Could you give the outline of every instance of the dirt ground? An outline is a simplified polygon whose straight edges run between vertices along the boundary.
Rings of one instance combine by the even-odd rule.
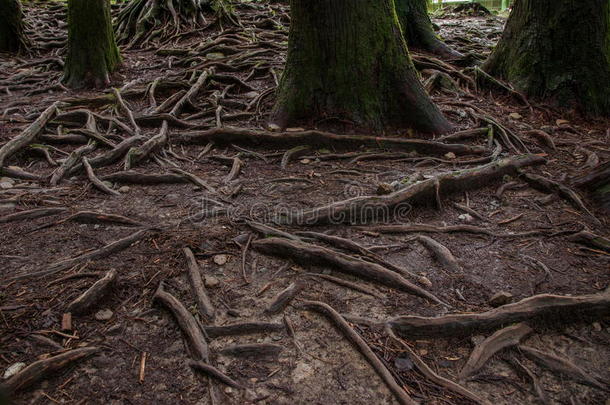
[[[214,192],[190,182],[163,184],[132,184],[110,181],[118,196],[101,193],[81,172],[66,175],[55,187],[48,180],[67,157],[88,140],[79,130],[85,122],[51,121],[35,145],[12,157],[6,164],[40,176],[39,180],[0,178],[0,373],[17,363],[28,363],[80,347],[97,347],[100,351],[16,392],[14,404],[391,404],[397,401],[382,379],[349,341],[324,317],[300,306],[305,299],[327,303],[347,319],[408,394],[423,404],[464,404],[474,402],[428,379],[415,368],[404,348],[369,323],[358,323],[353,316],[382,322],[400,315],[438,316],[450,313],[480,313],[491,309],[490,299],[499,292],[509,293],[513,302],[538,294],[577,295],[603,293],[610,280],[610,254],[569,240],[570,236],[584,229],[609,237],[608,218],[583,194],[588,213],[556,195],[535,190],[517,176],[491,181],[470,191],[441,195],[442,205],[416,205],[364,224],[335,224],[312,227],[273,225],[278,213],[307,209],[350,198],[376,194],[380,188],[396,188],[446,172],[480,165],[467,162],[482,156],[402,154],[367,147],[313,148],[297,154],[282,167],[282,159],[291,146],[183,143],[184,135],[215,126],[264,129],[286,54],[288,7],[281,2],[237,4],[235,11],[244,27],[216,24],[172,39],[161,47],[124,50],[124,66],[111,85],[141,90],[158,78],[173,85],[157,85],[156,105],[193,84],[202,70],[213,67],[217,76],[206,84],[188,109],[170,124],[168,145],[132,169],[139,173],[162,174],[177,168],[200,177]],[[504,92],[473,86],[456,65],[447,65],[417,51],[413,56],[424,81],[440,69],[459,85],[455,90],[432,89],[432,97],[460,131],[489,125],[476,117],[488,116],[520,138],[530,152],[545,156],[547,164],[525,170],[564,183],[610,157],[610,120],[586,118],[531,101],[530,106]],[[0,145],[17,135],[56,100],[72,100],[62,113],[80,106],[106,117],[118,117],[123,125],[108,128],[107,120],[98,119],[98,129],[114,146],[129,136],[130,122],[123,108],[95,98],[105,91],[71,91],[58,87],[65,42],[65,11],[61,3],[42,2],[27,6],[36,54],[17,58],[0,57]],[[244,247],[260,237],[244,221],[263,222],[288,232],[315,231],[343,237],[370,248],[390,263],[426,278],[426,289],[449,307],[321,266],[308,266]],[[461,384],[479,397],[495,404],[531,404],[541,401],[530,379],[515,371],[508,360],[517,358],[532,374],[552,404],[607,404],[608,391],[584,384],[540,366],[513,348],[493,356],[483,368]],[[610,323],[608,317],[583,317],[563,323],[529,323],[534,330],[521,344],[566,358],[602,382],[610,381]],[[251,334],[208,337],[211,363],[245,388],[231,388],[189,368],[190,351],[174,316],[152,298],[160,282],[205,326],[255,322],[268,322],[267,330]],[[464,53],[483,59],[500,35],[504,20],[499,17],[448,14],[434,21],[447,42]],[[475,345],[494,331],[457,337],[403,339],[434,372],[455,382]],[[458,259],[459,273],[440,263],[412,234],[384,234],[371,227],[383,224],[475,225],[497,234],[535,232],[508,237],[466,233],[426,233],[444,246]],[[62,331],[62,317],[70,303],[112,268],[119,274],[110,292],[87,313],[72,316],[72,327]],[[189,283],[184,248],[189,247],[197,258],[215,314],[213,322],[201,317]],[[145,236],[121,251],[96,259],[77,262],[60,271],[36,276],[24,275],[53,269],[56,263],[91,251],[147,228]],[[295,281],[305,286],[293,302],[275,316],[264,312],[278,294]],[[279,344],[281,351],[269,356],[220,353],[230,346],[249,343]],[[120,215],[145,225],[92,221],[64,220],[81,211]],[[151,116],[150,92],[129,96],[127,88],[121,92],[136,117]],[[322,122],[305,122],[302,127],[346,134],[358,132],[351,123],[330,118]],[[39,208],[59,208],[53,215],[9,221],[11,214]],[[334,275],[369,289],[372,296],[309,274]],[[162,119],[136,119],[146,139],[158,133]],[[123,170],[124,159],[94,170],[99,178]],[[527,133],[537,128],[550,134],[555,148]],[[453,143],[488,146],[485,135]],[[404,130],[385,136],[417,137]],[[100,144],[91,156],[108,151],[108,145]],[[504,145],[500,157],[518,154]],[[232,170],[236,156],[242,164],[238,174]]]

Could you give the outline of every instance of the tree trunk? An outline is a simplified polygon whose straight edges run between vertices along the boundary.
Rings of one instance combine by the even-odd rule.
[[[110,83],[110,74],[121,64],[121,57],[114,36],[111,21],[109,0],[68,0],[68,53],[64,70],[63,83],[70,87],[76,88],[89,87],[103,87]]]
[[[418,49],[438,55],[445,58],[458,58],[464,55],[454,50],[442,41],[436,34],[433,28],[432,22],[428,13],[428,0],[395,0],[397,12],[404,36],[410,48]]]
[[[588,173],[578,178],[574,179],[573,183],[578,187],[587,190],[591,193],[594,200],[598,203],[605,214],[610,215],[610,160],[604,163],[599,165]]]
[[[564,107],[579,107],[583,112],[593,115],[610,115],[610,2],[606,0],[575,1],[571,0],[517,0],[507,23],[503,36],[484,66],[484,70],[493,75],[509,81],[519,90],[531,97],[545,99]]]
[[[23,29],[23,14],[20,0],[0,0],[0,52],[16,53],[25,50],[27,47],[27,43]]]
[[[383,126],[410,127],[425,133],[443,133],[452,127],[432,102],[423,88],[408,52],[394,8],[394,0],[291,0],[291,23],[287,61],[278,93],[278,97],[272,116],[272,121],[283,127],[298,120],[325,117],[348,119],[360,125],[380,130]]]

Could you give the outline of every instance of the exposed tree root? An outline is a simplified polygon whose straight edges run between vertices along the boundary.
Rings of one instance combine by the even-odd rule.
[[[305,301],[303,304],[305,308],[313,310],[320,313],[329,319],[341,332],[358,350],[383,380],[400,404],[407,405],[415,405],[416,403],[396,381],[390,372],[386,367],[379,359],[367,344],[332,307],[322,302],[310,301]]]
[[[81,223],[96,224],[115,224],[127,226],[140,227],[145,226],[143,222],[136,221],[121,215],[104,213],[95,211],[79,211],[69,217],[57,222],[57,224],[70,221]]]
[[[217,380],[231,387],[238,389],[243,389],[244,387],[226,375],[216,368],[204,362],[200,361],[189,361],[189,365],[194,369],[216,379]]]
[[[306,286],[301,282],[297,281],[290,284],[287,288],[280,292],[270,305],[266,308],[265,313],[271,315],[275,315],[283,311],[296,297],[304,288]]]
[[[552,371],[572,379],[582,384],[594,387],[605,391],[609,391],[609,386],[599,381],[584,370],[567,359],[526,346],[520,345],[518,350],[531,360]]]
[[[486,312],[475,314],[460,314],[448,315],[436,318],[430,318],[415,316],[406,316],[398,317],[388,321],[389,326],[399,335],[407,338],[420,337],[467,335],[479,330],[491,330],[511,323],[527,321],[548,321],[559,318],[562,322],[568,322],[586,314],[600,316],[610,313],[610,290],[599,294],[576,296],[561,296],[546,294],[533,296],[512,304],[505,305]]]
[[[72,258],[63,260],[52,264],[47,267],[47,269],[36,272],[19,275],[8,278],[7,281],[36,277],[45,276],[59,272],[67,269],[81,263],[106,257],[114,253],[118,252],[127,248],[137,241],[141,240],[150,234],[150,230],[144,229],[136,232],[124,238],[112,242],[98,249]]]
[[[163,283],[160,283],[158,288],[154,295],[154,299],[170,310],[184,334],[191,349],[191,355],[193,359],[208,362],[209,352],[208,346],[205,340],[203,333],[194,317],[182,303],[171,294],[165,291],[163,287]]]
[[[104,274],[106,275],[96,282],[87,290],[68,305],[65,312],[76,314],[84,313],[90,310],[93,306],[97,304],[100,299],[105,296],[110,288],[111,288],[117,277],[117,271],[113,269]]]
[[[85,347],[68,351],[46,359],[36,361],[9,379],[3,386],[6,391],[11,394],[17,391],[28,387],[46,377],[55,375],[61,370],[72,363],[87,357],[99,351],[98,347]]]
[[[54,215],[56,215],[64,212],[68,209],[56,207],[58,208],[41,208],[18,212],[10,214],[0,217],[0,223],[7,223],[11,222],[16,221],[39,218]]]
[[[520,323],[502,329],[496,332],[481,343],[476,346],[460,373],[460,380],[464,380],[479,371],[494,354],[506,348],[516,346],[528,335],[533,331],[527,324]]]
[[[66,105],[61,102],[55,102],[49,107],[30,125],[19,135],[10,140],[0,148],[0,169],[5,165],[5,161],[11,156],[28,145],[33,142],[42,131],[46,125],[56,114],[58,109]]]
[[[381,196],[364,196],[336,202],[329,205],[299,212],[287,217],[279,218],[280,222],[287,224],[314,225],[328,223],[348,222],[352,223],[366,221],[371,215],[388,217],[390,212],[409,208],[411,204],[434,201],[437,194],[446,194],[458,191],[463,191],[484,186],[506,175],[516,174],[520,168],[544,163],[545,159],[536,155],[522,155],[507,158],[478,167],[455,172],[444,173],[432,178],[415,183],[393,193]]]
[[[168,126],[167,121],[163,121],[162,126],[158,134],[152,137],[143,144],[141,146],[132,148],[128,152],[125,161],[124,169],[129,170],[148,157],[153,152],[163,147],[168,142]]]
[[[176,174],[151,174],[139,173],[132,170],[127,171],[123,171],[104,176],[100,179],[106,181],[129,184],[142,184],[146,185],[163,184],[171,184],[188,183],[189,179],[184,176]]]
[[[418,286],[411,283],[399,275],[377,264],[365,261],[331,250],[311,244],[280,238],[269,238],[252,242],[253,248],[263,253],[292,259],[302,265],[324,265],[333,267],[338,271],[356,276],[411,294],[424,298],[443,305],[447,305],[432,294]]]
[[[277,357],[284,348],[280,345],[268,343],[254,343],[252,344],[243,344],[235,345],[223,348],[220,353],[227,356],[240,357]]]
[[[396,336],[390,328],[385,328],[388,335],[401,345],[407,352],[411,360],[420,372],[427,378],[433,382],[473,401],[478,404],[485,405],[491,405],[491,403],[481,398],[464,387],[455,382],[441,376],[432,369],[416,354],[410,346],[401,339]]]
[[[72,152],[64,162],[53,173],[49,181],[52,186],[59,184],[69,171],[80,162],[82,163],[82,157],[96,149],[96,144],[93,140],[86,145],[80,147]],[[85,167],[83,163],[83,168]]]
[[[537,378],[532,371],[531,371],[523,364],[513,355],[511,357],[507,356],[504,360],[513,367],[513,368],[517,373],[530,381],[535,391],[538,398],[543,405],[551,405],[551,402],[548,397],[544,389]]]
[[[383,297],[381,294],[368,288],[352,282],[335,277],[323,274],[313,273],[308,273],[307,276],[323,279],[344,287],[372,296],[381,300]]]
[[[416,240],[423,244],[434,256],[439,263],[440,263],[454,274],[462,274],[462,269],[457,260],[453,255],[450,250],[443,245],[431,238],[426,236],[418,235]]]
[[[485,153],[485,148],[458,144],[445,144],[433,141],[397,138],[389,138],[354,135],[340,135],[318,131],[288,132],[272,132],[234,128],[216,128],[204,131],[178,134],[175,141],[186,143],[193,143],[240,144],[286,146],[308,145],[314,148],[329,147],[343,148],[365,146],[369,147],[386,148],[392,150],[399,150],[414,151],[422,154],[441,155],[451,152],[457,155],[475,154],[479,155]]]
[[[239,323],[220,326],[204,326],[205,333],[210,339],[221,337],[264,333],[279,332],[284,329],[284,325],[275,323],[253,322],[249,322],[247,323]]]
[[[209,319],[214,319],[214,308],[207,294],[204,283],[201,276],[201,271],[198,263],[190,248],[184,248],[183,253],[186,258],[189,278],[193,292],[200,313]]]
[[[592,233],[588,231],[583,231],[578,233],[571,236],[570,240],[593,247],[593,248],[602,250],[606,252],[610,253],[610,240],[608,239]]]
[[[89,162],[84,155],[82,158],[82,163],[85,169],[87,176],[89,180],[96,188],[105,193],[111,195],[117,196],[121,195],[119,192],[109,187],[96,176]]]
[[[498,233],[482,227],[470,225],[456,225],[440,226],[415,223],[416,224],[394,225],[387,225],[359,227],[355,227],[355,229],[371,232],[376,232],[386,234],[419,233],[465,233],[485,235],[500,238],[527,237],[532,236],[545,235],[550,232],[543,230],[536,230],[513,233]]]

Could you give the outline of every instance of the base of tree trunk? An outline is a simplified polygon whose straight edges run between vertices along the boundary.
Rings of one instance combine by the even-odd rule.
[[[602,209],[606,214],[610,215],[610,160],[598,166],[586,174],[574,180],[574,184],[578,187],[590,191],[594,200],[599,204]]]
[[[162,39],[174,35],[179,34],[184,27],[192,28],[205,25],[204,12],[216,11],[218,17],[233,23],[238,24],[226,0],[133,0],[120,13],[116,22],[117,41],[122,44],[126,44],[128,48],[145,45],[153,39]]]
[[[62,81],[66,86],[74,88],[93,87],[106,87],[110,82],[110,74],[116,70],[122,61],[113,33],[111,21],[109,0],[90,0],[86,2],[81,0],[68,0],[68,22],[69,26],[68,51]]]
[[[563,107],[579,109],[586,114],[610,116],[610,3],[606,0],[591,0],[575,2],[571,0],[521,0],[516,2],[501,39],[491,55],[482,68],[490,74],[510,82],[520,91],[530,97],[547,100]]]
[[[419,49],[448,59],[453,59],[462,58],[464,55],[453,49],[441,40],[434,31],[432,23],[428,13],[428,0],[395,0],[396,6],[396,11],[406,40],[409,48]]]
[[[385,127],[411,128],[424,133],[441,133],[450,131],[451,126],[427,95],[420,81],[409,54],[397,20],[393,0],[334,0],[316,1],[316,7],[312,7],[308,0],[291,0],[291,23],[287,63],[278,92],[278,97],[271,118],[272,122],[282,127],[304,120],[335,118],[352,121],[356,125],[379,130]]]
[[[0,52],[18,53],[28,49],[28,42],[24,32],[23,13],[20,1],[18,0],[0,0]]]

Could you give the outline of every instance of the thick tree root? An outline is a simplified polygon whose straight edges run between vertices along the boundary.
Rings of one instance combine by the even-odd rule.
[[[275,323],[253,322],[246,323],[241,323],[219,326],[204,326],[205,333],[210,339],[227,336],[233,336],[253,334],[279,332],[284,329],[284,325]]]
[[[591,315],[600,316],[610,313],[610,290],[599,294],[576,296],[561,296],[546,294],[533,296],[513,304],[509,304],[483,313],[473,314],[462,314],[448,315],[436,318],[430,318],[415,316],[406,316],[398,317],[388,321],[388,325],[399,335],[406,338],[421,337],[468,335],[477,331],[492,330],[511,323],[527,321],[531,323],[535,321],[548,322],[554,319],[559,319],[564,322],[577,320],[583,315]]]
[[[602,383],[592,376],[587,372],[567,359],[551,354],[543,352],[527,346],[519,345],[519,351],[531,360],[548,369],[564,376],[572,379],[582,384],[586,385],[606,391],[609,391],[610,386]]]
[[[519,323],[502,329],[496,332],[481,343],[476,346],[460,373],[459,379],[463,381],[470,376],[474,374],[483,367],[488,360],[496,353],[506,348],[516,346],[527,336],[532,333],[532,329],[527,325],[523,323]]]
[[[126,226],[139,227],[145,226],[143,222],[136,221],[121,215],[104,213],[95,211],[80,211],[58,222],[57,224],[70,221],[81,223],[94,224],[110,224]]]
[[[435,177],[415,183],[393,193],[381,196],[364,196],[336,202],[329,205],[299,212],[283,218],[279,218],[279,222],[287,224],[314,225],[328,223],[348,222],[352,223],[365,221],[372,215],[378,215],[389,216],[392,210],[399,213],[416,203],[435,201],[438,194],[446,194],[458,191],[462,192],[466,190],[482,187],[506,175],[515,175],[520,168],[544,163],[545,159],[536,155],[521,155],[507,158],[475,168],[454,172],[443,173]]]
[[[443,265],[446,269],[451,271],[454,274],[462,274],[462,269],[457,260],[453,255],[450,250],[443,245],[431,238],[426,236],[418,235],[416,240],[423,244],[434,256],[437,261]]]
[[[46,377],[55,375],[67,366],[77,361],[87,357],[99,351],[98,347],[83,347],[85,348],[74,349],[46,359],[36,361],[9,379],[2,387],[10,394],[28,387]]]
[[[212,142],[219,144],[228,144],[271,145],[280,147],[306,145],[317,149],[321,147],[335,147],[339,149],[362,146],[382,148],[393,150],[413,151],[427,155],[443,155],[451,152],[457,155],[475,154],[479,155],[485,153],[485,148],[458,144],[445,144],[433,141],[397,138],[389,138],[354,135],[339,135],[320,131],[286,132],[272,132],[233,128],[216,128],[205,131],[177,134],[176,142],[205,144]]]
[[[201,276],[201,271],[198,263],[192,251],[188,248],[184,248],[183,251],[187,261],[187,266],[189,278],[195,299],[200,313],[208,319],[213,319],[215,313],[214,308],[207,294],[204,283]]]
[[[318,312],[327,317],[358,350],[383,380],[390,390],[394,395],[399,403],[403,405],[415,405],[416,403],[396,381],[390,372],[386,367],[379,359],[364,340],[349,325],[334,309],[325,303],[313,301],[305,301],[303,304],[305,308]]]
[[[82,157],[87,154],[95,150],[97,144],[93,141],[85,145],[80,147],[72,152],[64,162],[53,173],[49,181],[52,186],[57,186],[70,170],[80,162],[82,163]],[[83,163],[83,168],[85,167]]]
[[[56,102],[49,107],[30,125],[19,135],[10,140],[0,148],[0,169],[4,166],[5,162],[8,158],[34,141],[42,131],[47,124],[56,114],[58,109],[66,105],[61,102]]]
[[[119,196],[122,194],[117,191],[109,187],[96,176],[87,158],[83,155],[82,160],[83,166],[85,169],[87,176],[89,180],[96,188],[105,193],[111,195],[115,196]]]
[[[216,379],[217,380],[231,387],[238,389],[243,389],[244,387],[238,383],[216,368],[202,361],[189,361],[189,365],[194,369]]]
[[[395,335],[391,329],[386,328],[386,331],[390,337],[400,344],[406,351],[409,357],[418,370],[427,378],[433,382],[473,401],[478,404],[485,405],[491,405],[491,403],[481,398],[464,387],[455,382],[441,376],[432,369],[417,355],[409,345]]]
[[[447,305],[432,294],[418,286],[413,284],[397,274],[377,264],[354,258],[345,254],[311,244],[280,238],[269,238],[252,242],[252,248],[263,253],[292,259],[304,266],[314,265],[329,266],[341,272],[363,278],[394,289],[418,296],[443,305]]]
[[[508,238],[525,237],[541,235],[545,235],[550,232],[543,230],[536,230],[513,233],[498,233],[482,227],[470,225],[456,225],[440,226],[425,224],[413,223],[415,224],[395,225],[367,226],[365,227],[355,227],[355,229],[371,232],[376,232],[386,234],[421,233],[467,233],[477,235],[485,235],[500,238]]]
[[[164,290],[161,282],[154,296],[154,300],[158,301],[170,311],[176,320],[187,340],[191,351],[191,355],[193,359],[208,362],[209,354],[209,350],[202,331],[194,317],[180,301],[172,295]]]
[[[117,271],[113,269],[105,274],[103,278],[94,283],[91,287],[67,306],[66,312],[77,314],[85,313],[95,306],[101,298],[105,296],[114,283],[117,277]]]
[[[592,233],[588,231],[583,231],[578,233],[571,236],[570,239],[571,241],[576,242],[610,253],[610,240],[601,236]]]
[[[30,219],[34,219],[48,216],[61,214],[67,210],[66,208],[41,208],[18,212],[0,217],[0,223],[6,223],[23,220]]]
[[[151,153],[163,147],[168,142],[168,126],[167,121],[163,121],[162,126],[158,134],[152,137],[139,147],[131,148],[127,154],[124,167],[125,170],[129,170],[140,162],[147,158]]]
[[[280,292],[270,305],[266,308],[265,313],[271,315],[275,315],[283,311],[296,297],[305,287],[304,283],[296,281],[298,282],[291,283],[287,288]]]
[[[220,352],[221,354],[226,356],[241,357],[277,357],[284,348],[280,345],[268,343],[256,343],[252,344],[243,344],[235,345],[223,348]]]

